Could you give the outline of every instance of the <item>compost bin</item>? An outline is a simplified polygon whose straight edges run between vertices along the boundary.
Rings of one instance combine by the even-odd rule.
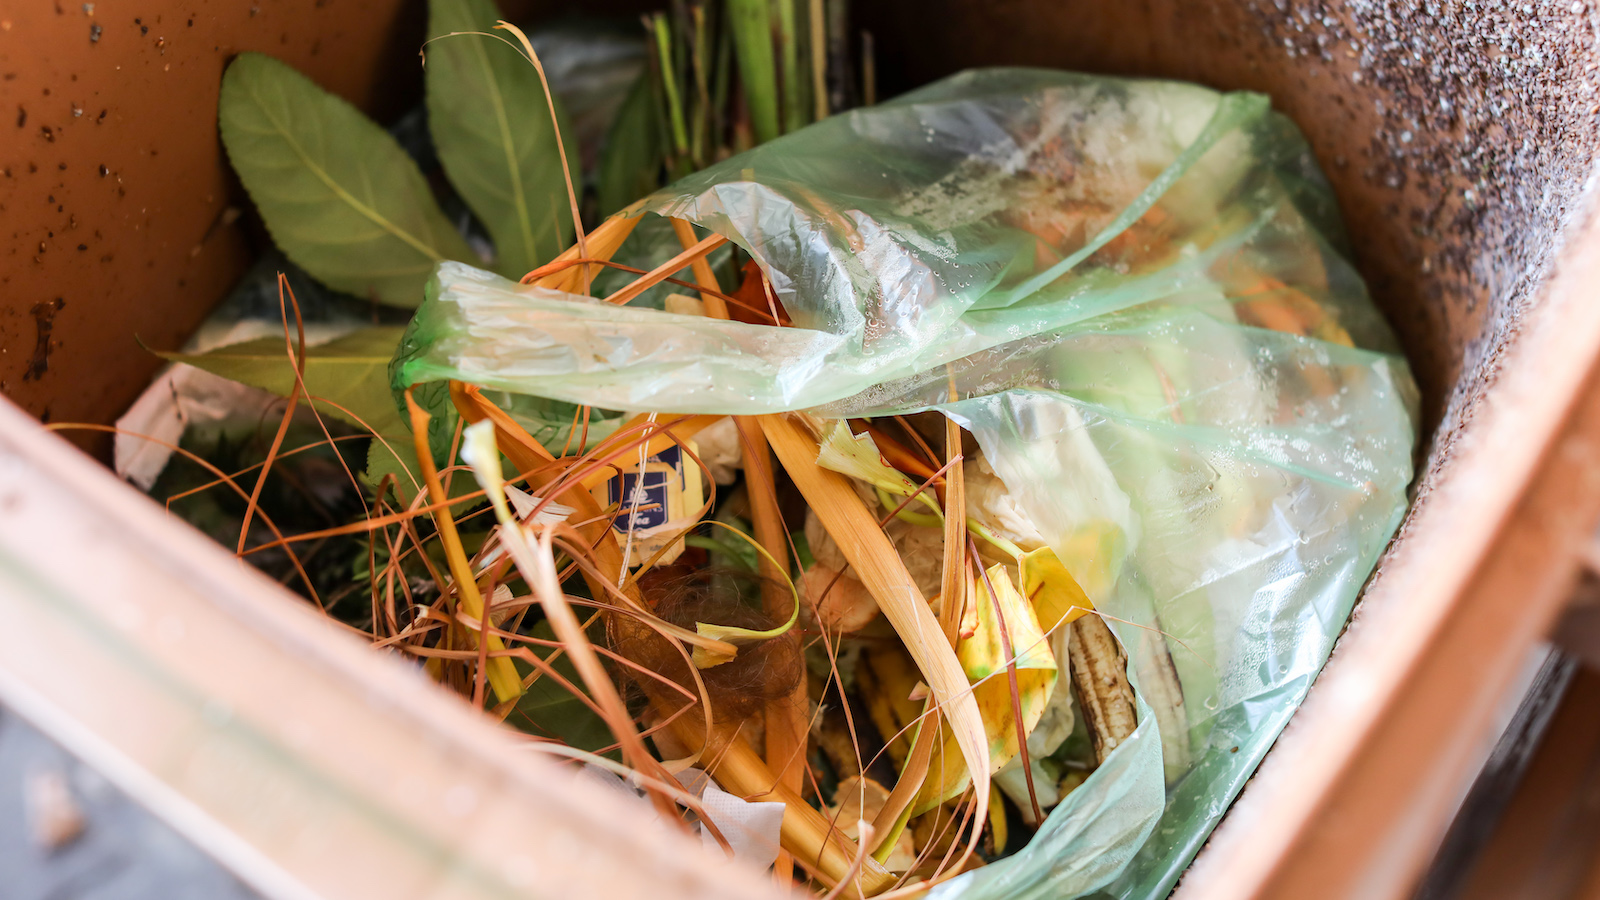
[[[758,878],[629,823],[612,799],[542,775],[541,765],[444,695],[417,702],[418,677],[366,650],[26,419],[108,423],[142,390],[159,361],[131,339],[176,347],[246,267],[254,244],[217,140],[216,98],[224,64],[242,50],[270,52],[381,117],[414,101],[422,17],[411,3],[266,0],[255,4],[42,4],[0,11],[1,210],[9,235],[0,274],[0,387],[15,405],[0,411],[0,604],[17,638],[0,655],[0,699],[23,712],[268,893],[276,896],[763,895]],[[1302,128],[1338,193],[1359,267],[1402,341],[1424,392],[1425,456],[1412,510],[1309,699],[1179,888],[1180,896],[1403,896],[1416,879],[1493,739],[1529,650],[1555,620],[1600,506],[1595,365],[1600,345],[1600,237],[1590,225],[1597,125],[1597,16],[1590,3],[1443,5],[1391,10],[1362,4],[952,2],[859,4],[858,23],[874,34],[885,95],[976,64],[1034,65],[1179,78],[1265,93]],[[536,22],[567,13],[559,3],[504,11]],[[583,13],[638,11],[627,4],[585,4]]]

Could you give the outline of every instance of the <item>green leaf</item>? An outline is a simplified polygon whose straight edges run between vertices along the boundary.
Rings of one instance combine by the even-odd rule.
[[[465,32],[491,32],[500,16],[492,0],[432,0],[429,28],[433,40],[426,47],[426,98],[430,129],[441,162],[452,184],[493,236],[497,253],[496,271],[515,279],[559,254],[572,240],[573,230],[562,164],[543,86],[533,65],[516,49],[497,37]],[[569,161],[579,159],[575,138],[559,100],[554,100]]]
[[[393,475],[392,487],[401,506],[408,506],[417,493],[426,491],[416,460],[412,435],[408,432],[401,435],[385,435],[386,443],[375,438],[368,447],[367,466],[361,478],[375,490],[386,475]],[[440,476],[447,482],[448,495],[453,501],[471,494],[478,494],[473,499],[451,503],[451,515],[458,517],[485,502],[477,482],[468,472],[457,471]],[[436,464],[442,471],[448,464],[436,458]]]
[[[603,719],[571,692],[547,676],[541,676],[528,688],[507,720],[509,724],[531,734],[557,738],[576,748],[591,751],[613,744],[615,740]],[[551,666],[576,687],[582,683],[567,654],[563,653]],[[531,637],[548,641],[556,640],[548,622],[541,621],[528,630]],[[542,658],[548,659],[553,650],[534,644],[533,649]]]
[[[401,417],[391,393],[386,370],[405,326],[370,326],[330,342],[306,349],[304,375],[307,392],[323,401],[316,404],[319,411],[375,433],[401,439],[405,446],[410,447],[410,430]],[[161,353],[167,360],[190,364],[214,374],[286,396],[292,391],[296,377],[282,338],[270,337],[223,347],[201,354]]]
[[[394,475],[392,485],[401,506],[408,506],[416,493],[425,489],[417,466],[411,436],[407,434],[403,436],[385,436],[388,444],[375,438],[368,447],[367,467],[361,478],[375,490],[386,475]],[[471,482],[470,478],[457,478],[452,481],[452,494],[460,494],[460,481]]]
[[[439,208],[420,171],[392,137],[347,102],[327,92],[283,62],[256,53],[244,53],[231,64],[224,75],[219,104],[219,127],[229,157],[276,243],[288,257],[328,286],[395,306],[417,307],[435,263],[445,259],[472,261],[476,257]]]
[[[599,166],[598,181],[598,196],[601,215],[608,216],[660,187],[663,153],[648,72],[643,72],[635,82],[624,100],[608,133]]]
[[[749,110],[753,133],[757,143],[763,143],[779,136],[778,91],[773,46],[773,33],[769,0],[728,0],[727,7],[740,74],[740,81]]]

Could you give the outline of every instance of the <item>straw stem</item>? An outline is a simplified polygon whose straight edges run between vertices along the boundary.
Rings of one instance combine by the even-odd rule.
[[[928,682],[931,694],[946,718],[969,769],[979,801],[986,805],[990,786],[990,755],[983,721],[964,672],[939,620],[932,613],[894,546],[844,475],[820,467],[816,462],[820,444],[792,414],[761,416],[762,428],[779,459],[855,573],[903,641]]]
[[[483,620],[486,613],[485,605],[449,510],[449,499],[440,480],[427,439],[429,414],[418,406],[408,390],[406,396],[420,469],[428,488],[430,498],[436,507],[433,514],[441,543],[445,550],[460,609],[473,620]],[[521,680],[511,659],[504,656],[489,656],[486,661],[489,683],[500,703],[514,700],[522,694]],[[488,653],[498,653],[506,650],[503,643],[495,634],[484,632],[481,637]]]

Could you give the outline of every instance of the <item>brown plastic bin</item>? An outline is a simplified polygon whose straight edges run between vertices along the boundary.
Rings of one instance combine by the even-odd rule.
[[[0,701],[21,709],[274,896],[459,896],[538,895],[763,896],[771,886],[623,817],[602,798],[544,776],[544,767],[446,697],[401,703],[422,688],[399,667],[348,638],[26,419],[110,422],[142,388],[157,363],[131,340],[175,347],[244,269],[251,247],[216,135],[215,104],[223,64],[240,50],[272,52],[379,115],[415,99],[421,4],[384,0],[131,2],[0,5],[0,387],[16,406],[0,406],[0,616],[13,636],[0,644]],[[855,5],[860,24],[873,31],[886,92],[971,65],[1025,64],[1174,77],[1265,92],[1302,127],[1339,193],[1362,273],[1401,336],[1425,394],[1426,458],[1411,512],[1308,701],[1178,889],[1180,898],[1384,898],[1410,893],[1525,683],[1525,663],[1556,620],[1589,552],[1600,502],[1600,233],[1592,220],[1600,110],[1600,21],[1592,2],[1380,4],[1300,0],[1109,4],[1055,0],[879,0]],[[321,808],[342,831],[294,818]],[[210,652],[240,664],[197,669]],[[561,3],[506,12],[553,15]],[[340,833],[337,854],[315,838]]]

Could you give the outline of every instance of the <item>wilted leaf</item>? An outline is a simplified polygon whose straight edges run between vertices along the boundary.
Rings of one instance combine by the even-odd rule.
[[[561,160],[544,88],[533,65],[515,48],[498,37],[488,36],[501,17],[492,0],[431,0],[429,30],[432,40],[426,47],[426,99],[430,128],[440,161],[451,182],[493,237],[497,252],[496,271],[515,279],[560,253],[571,242],[573,231]],[[581,182],[578,146],[558,99],[554,99],[574,180]]]
[[[847,421],[841,419],[835,421],[822,438],[816,463],[821,467],[867,483],[897,497],[909,497],[917,493],[918,485],[885,461],[870,433],[853,434]]]
[[[601,215],[608,216],[660,187],[663,155],[656,107],[651,94],[648,71],[635,81],[608,132],[600,163],[598,177],[598,196]]]
[[[975,683],[997,673],[1005,673],[1008,657],[1004,650],[1007,637],[1015,657],[1018,671],[1026,669],[1056,670],[1057,663],[1032,607],[1014,585],[1005,566],[998,564],[988,569],[987,578],[977,579],[974,607],[968,614],[976,619],[976,627],[958,642],[957,655],[967,676]],[[989,587],[992,583],[998,604],[990,598]],[[1002,619],[1006,634],[1001,633]],[[996,613],[996,604],[999,608],[999,618]]]
[[[386,368],[404,330],[404,326],[373,326],[306,350],[304,376],[307,392],[323,401],[317,404],[319,411],[378,434],[400,437],[402,445],[409,446],[409,427],[403,423],[390,390]],[[202,354],[161,354],[171,361],[189,364],[224,377],[286,396],[295,384],[295,374],[282,338],[272,337],[226,346]]]

